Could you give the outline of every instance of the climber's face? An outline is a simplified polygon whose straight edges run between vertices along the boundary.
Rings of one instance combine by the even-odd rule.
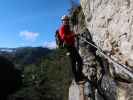
[[[62,23],[65,25],[69,25],[69,19],[66,19],[62,20]]]

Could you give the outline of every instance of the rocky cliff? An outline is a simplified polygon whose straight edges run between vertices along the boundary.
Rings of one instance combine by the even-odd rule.
[[[133,67],[133,33],[132,35],[133,29],[133,1],[131,0],[81,0],[81,3],[85,17],[86,25],[90,32],[94,42],[104,50],[104,51],[109,52],[109,55],[115,60],[122,64],[129,65],[127,66]]]
[[[71,16],[71,24],[75,33],[80,34],[78,38],[77,39],[77,46],[84,63],[83,69],[83,73],[88,77],[88,89],[89,93],[84,93],[85,97],[81,99],[90,100],[133,100],[133,43],[132,45],[133,37],[132,31],[133,22],[132,24],[133,18],[132,19],[133,13],[132,11],[133,7],[133,1],[129,0],[81,0],[81,7],[75,7],[70,14]],[[85,84],[84,86],[84,90],[86,90]]]

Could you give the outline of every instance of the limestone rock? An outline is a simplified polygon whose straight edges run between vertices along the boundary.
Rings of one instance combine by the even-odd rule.
[[[76,85],[75,81],[73,81],[69,88],[69,100],[81,100],[79,99],[80,93],[79,88],[77,84]]]
[[[78,13],[76,12],[77,15],[75,16],[77,20],[76,24],[72,26],[75,33],[80,34],[79,38],[77,39],[78,43],[79,52],[83,60],[84,65],[83,66],[83,71],[84,75],[88,77],[88,80],[92,82],[94,86],[90,88],[94,88],[93,94],[95,95],[95,99],[98,100],[132,100],[133,98],[133,89],[132,91],[133,85],[133,33],[133,16],[133,1],[131,0],[80,0],[82,9],[79,6],[78,11]],[[102,51],[101,55],[98,50],[94,47],[84,41],[83,42],[82,36],[83,37],[88,41],[98,47]],[[89,96],[88,98],[84,100],[90,100]],[[75,8],[74,13],[76,10]],[[105,54],[106,56],[102,55]]]
[[[111,53],[112,49],[119,48],[119,51],[113,53],[112,56],[116,56],[116,53],[119,52],[119,55],[117,55],[116,60],[117,60],[121,63],[126,64],[131,67],[133,67],[133,63],[130,62],[133,62],[133,33],[133,1],[131,0],[81,0],[81,3],[85,17],[86,25],[90,32],[92,36],[94,42],[104,50],[108,52],[109,51],[111,55]],[[119,59],[120,54],[121,55],[125,58],[123,62],[123,58],[121,58]],[[108,33],[108,37],[106,36]]]

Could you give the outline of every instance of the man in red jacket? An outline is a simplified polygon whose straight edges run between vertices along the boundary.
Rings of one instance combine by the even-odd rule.
[[[69,21],[69,17],[67,16],[62,16],[62,25],[59,30],[59,34],[61,38],[61,39],[63,42],[65,46],[70,54],[71,63],[72,65],[72,71],[74,75],[76,83],[77,82],[78,82],[82,80],[83,79],[82,68],[82,64],[83,66],[82,60],[78,52],[75,47],[75,36],[76,36],[70,29]],[[76,65],[77,62],[77,67]]]

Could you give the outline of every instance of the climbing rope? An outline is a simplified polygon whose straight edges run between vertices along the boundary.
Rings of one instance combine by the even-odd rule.
[[[133,72],[130,68],[125,65],[119,63],[115,61],[104,53],[102,50],[103,49],[99,49],[101,48],[99,47],[94,44],[90,42],[84,37],[82,35],[80,36],[81,40],[82,40],[87,43],[93,47],[97,49],[98,53],[105,58],[110,62],[116,66],[114,66],[116,70],[117,69],[119,68],[119,71],[123,72],[124,71],[126,75],[127,73],[128,77],[129,75],[132,81],[133,79]]]
[[[78,38],[79,38],[83,41],[88,44],[92,47],[97,49],[97,53],[100,53],[98,54],[104,57],[104,58],[108,60],[108,61],[114,65],[113,67],[116,69],[117,72],[117,70],[121,72],[126,72],[123,74],[126,74],[126,76],[130,77],[129,80],[130,78],[133,83],[133,71],[125,65],[119,63],[115,61],[107,55],[106,55],[102,49],[90,41],[84,36],[83,35],[79,35]],[[104,92],[101,86],[101,82],[102,80],[104,75],[100,76],[102,77],[97,81],[97,87],[98,93],[102,96],[104,100],[106,100],[106,96],[104,95],[105,91]],[[96,98],[92,99],[95,100],[95,99]]]

